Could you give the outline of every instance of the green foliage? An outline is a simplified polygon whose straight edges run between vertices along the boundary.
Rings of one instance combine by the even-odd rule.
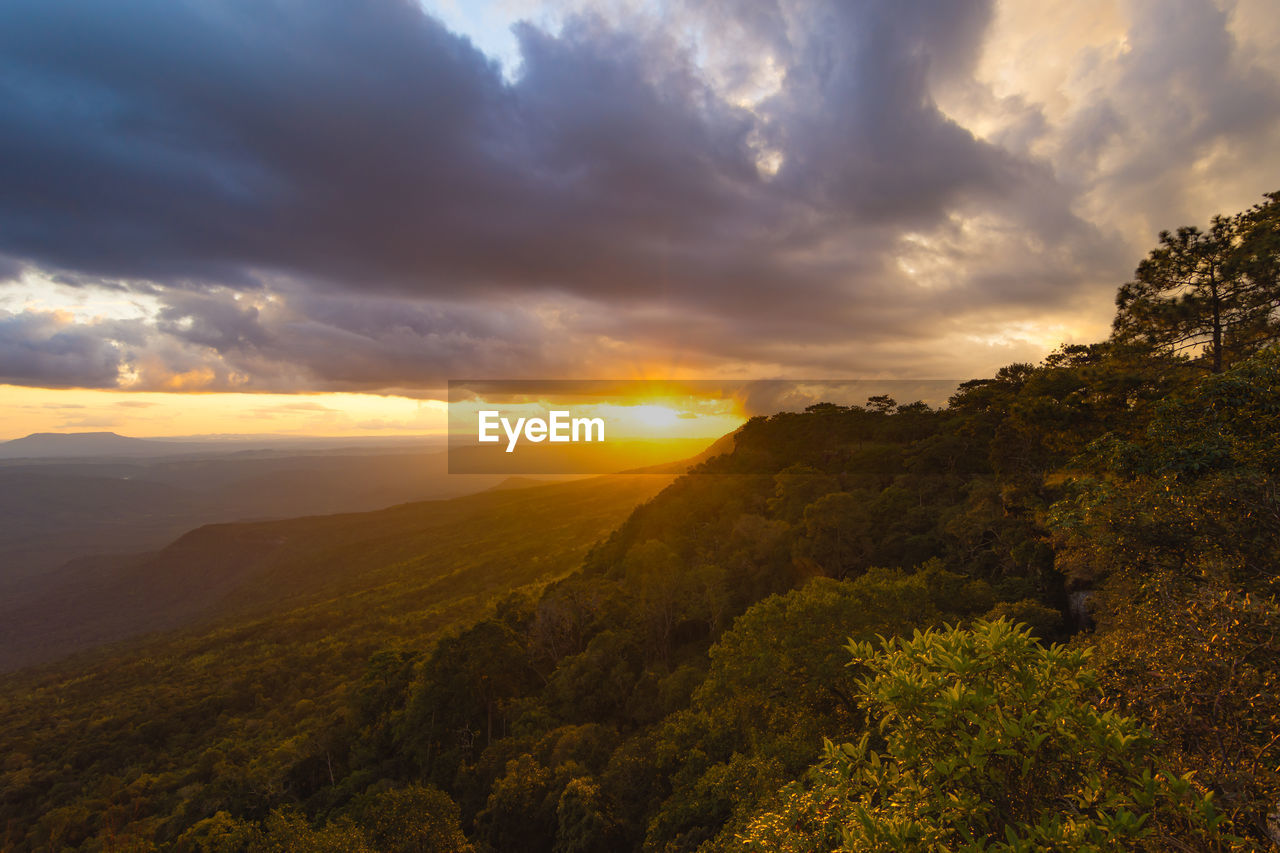
[[[1275,439],[1280,421],[1280,348],[1270,348],[1158,405],[1145,433],[1129,441],[1112,437],[1094,444],[1069,498],[1054,507],[1051,519],[1059,537],[1061,566],[1078,578],[1102,577],[1113,571],[1153,577],[1168,573],[1190,579],[1212,572],[1260,591],[1270,587],[1274,574],[1274,556],[1280,543],[1280,503],[1275,484],[1280,471],[1280,450]]]
[[[804,507],[802,532],[796,543],[795,553],[798,559],[812,564],[814,570],[829,577],[842,578],[853,575],[869,566],[880,529],[877,525],[878,517],[883,514],[878,494],[870,490],[859,490],[855,492],[835,492],[823,496]]]
[[[483,616],[497,594],[562,576],[579,565],[592,542],[614,528],[638,502],[657,492],[669,479],[648,476],[575,482],[395,508],[378,513],[253,525],[254,529],[285,525],[312,532],[308,546],[279,555],[270,570],[286,576],[290,590],[304,568],[317,573],[312,595],[295,595],[266,613],[103,650],[44,668],[5,676],[0,688],[0,849],[23,850],[168,847],[195,825],[220,813],[258,827],[273,809],[290,805],[329,810],[382,778],[408,783],[405,754],[391,736],[401,725],[411,672],[419,659],[450,628],[468,625]]]
[[[1280,765],[1274,752],[1279,721],[1274,710],[1280,675],[1280,650],[1275,641],[1280,515],[1276,484],[1280,469],[1280,350],[1273,347],[1236,363],[1229,370],[1208,377],[1158,405],[1146,431],[1127,440],[1113,438],[1097,443],[1083,459],[1070,496],[1054,507],[1051,518],[1059,538],[1059,563],[1072,575],[1101,585],[1092,600],[1101,632],[1102,672],[1111,705],[1142,716],[1161,738],[1164,757],[1214,790],[1238,829],[1266,838],[1265,820],[1280,793]]]
[[[615,849],[618,840],[616,824],[609,811],[609,804],[601,794],[599,785],[587,778],[581,777],[572,780],[566,785],[557,805],[557,829],[552,853],[609,853]]]
[[[483,838],[496,849],[520,853],[546,850],[552,846],[559,826],[558,807],[566,785],[579,768],[548,768],[531,755],[525,754],[509,762],[503,775],[493,783],[485,809],[479,813],[477,819]]]
[[[264,824],[264,833],[249,843],[248,853],[374,853],[375,848],[370,847],[366,836],[356,824],[348,818],[332,821],[319,828],[313,827],[304,816],[291,809],[276,809],[270,814]]]
[[[252,823],[234,818],[225,811],[218,811],[211,817],[198,821],[178,838],[175,844],[175,850],[193,853],[239,853],[250,847],[262,844],[262,831]]]
[[[419,785],[363,796],[353,809],[358,825],[362,828],[372,849],[385,853],[462,853],[471,849],[462,833],[458,807],[448,795],[437,789]]]
[[[490,617],[459,633],[442,638],[408,689],[409,695],[398,742],[410,751],[422,773],[428,778],[450,781],[458,761],[471,759],[475,753],[492,743],[506,725],[505,702],[530,691],[537,682],[537,675],[528,662],[520,624]]]
[[[1098,666],[1108,705],[1142,718],[1159,738],[1158,753],[1180,772],[1193,772],[1198,784],[1216,793],[1216,802],[1241,833],[1266,838],[1265,820],[1280,796],[1280,674],[1280,610],[1275,601],[1217,585],[1206,585],[1191,592],[1166,589],[1164,594],[1135,596],[1122,585],[1105,593],[1116,600],[1109,630],[1098,637]]]
[[[1061,612],[1047,607],[1031,598],[1024,598],[1016,601],[1003,601],[996,604],[984,617],[989,621],[1005,620],[1013,624],[1025,624],[1037,638],[1044,639],[1055,637],[1062,633],[1063,621]]]
[[[775,489],[773,497],[768,501],[768,509],[773,516],[789,523],[798,521],[808,506],[829,493],[839,491],[839,479],[808,465],[792,465],[774,476]]]
[[[842,652],[828,642],[831,635],[851,631],[864,638],[900,632],[979,612],[991,603],[987,585],[944,570],[936,560],[914,572],[874,568],[851,583],[818,577],[788,594],[769,597],[750,608],[709,652],[711,666],[687,713],[670,718],[656,743],[658,756],[672,755],[671,791],[649,822],[644,845],[651,850],[692,850],[712,838],[719,845],[740,828],[760,800],[814,761],[821,743],[816,732],[859,728],[865,718],[854,700],[855,684]]]
[[[564,658],[548,680],[546,689],[547,701],[557,718],[574,722],[592,720],[617,720],[625,714],[628,700],[641,677],[643,670],[643,658],[640,640],[630,632],[622,630],[605,630],[591,639],[586,649],[577,655]]]
[[[1147,762],[1148,735],[1133,720],[1100,708],[1088,650],[1040,646],[1027,630],[1003,621],[979,622],[971,629],[928,630],[877,643],[851,642],[847,648],[865,675],[859,681],[860,700],[876,725],[855,743],[827,744],[826,757],[808,783],[784,790],[777,808],[758,817],[739,841],[746,850],[995,850],[1022,851],[1159,849],[1170,833],[1196,841],[1201,849],[1222,847],[1221,816],[1187,779],[1158,771]]]

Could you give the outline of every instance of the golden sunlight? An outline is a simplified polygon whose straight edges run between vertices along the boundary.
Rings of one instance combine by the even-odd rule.
[[[633,407],[631,413],[634,420],[655,431],[665,431],[679,424],[680,414],[669,407],[653,404],[641,404]]]

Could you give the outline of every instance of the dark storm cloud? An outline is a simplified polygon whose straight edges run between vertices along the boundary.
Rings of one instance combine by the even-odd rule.
[[[0,107],[0,178],[6,188],[2,239],[50,265],[110,276],[253,286],[253,267],[369,273],[389,251],[389,263],[411,264],[416,235],[431,235],[433,223],[467,195],[500,194],[505,184],[483,142],[501,138],[485,125],[509,107],[500,81],[481,55],[406,4],[396,2],[295,4],[247,2],[210,4],[141,0],[76,4],[10,3],[0,13],[0,83],[5,94]]]
[[[100,322],[51,331],[43,315],[21,314],[0,325],[0,372],[17,383],[106,385],[124,367],[156,386],[175,381],[257,389],[437,387],[449,376],[574,373],[617,362],[619,347],[687,355],[690,365],[755,362],[832,370],[850,366],[840,345],[855,337],[895,366],[909,359],[892,348],[928,338],[966,315],[1066,305],[1078,284],[1114,267],[1118,242],[1074,214],[1078,196],[1046,163],[977,137],[938,108],[932,93],[939,80],[971,76],[992,17],[991,0],[863,0],[859,2],[731,0],[671,6],[680,27],[615,24],[590,14],[571,18],[554,34],[524,23],[516,27],[522,62],[514,81],[469,43],[407,1],[97,0],[68,4],[14,0],[0,7],[0,280],[17,274],[16,256],[71,286],[111,286],[149,293],[161,306],[125,345]],[[1085,151],[1103,152],[1132,108],[1102,104],[1071,127]],[[958,271],[922,289],[899,267],[920,234],[930,235],[929,252]],[[755,56],[770,55],[779,68],[776,90],[762,100],[737,98],[758,84]],[[674,31],[702,28],[717,81]],[[1024,133],[1042,133],[1035,109],[1025,108]],[[1157,71],[1133,60],[1132,84]],[[1218,111],[1245,123],[1235,98]],[[970,217],[995,221],[975,236]]]
[[[835,4],[836,27],[815,26],[776,112],[787,129],[788,164],[780,182],[762,182],[746,140],[758,120],[711,93],[679,45],[659,33],[619,33],[593,18],[575,19],[557,37],[521,25],[523,71],[511,87],[482,53],[403,2],[286,4],[245,0],[222,4],[135,0],[78,4],[10,3],[0,15],[2,68],[0,241],[51,266],[117,277],[254,287],[254,269],[275,269],[349,286],[435,294],[551,286],[593,295],[638,296],[660,275],[676,275],[699,292],[773,287],[790,271],[768,250],[805,245],[806,227],[787,227],[802,210],[884,222],[898,215],[937,216],[939,203],[965,187],[1009,184],[1009,163],[930,107],[924,78],[931,61],[946,64],[972,52],[988,10],[981,4]]]
[[[51,313],[36,314],[25,312],[18,314],[0,311],[0,383],[37,384],[46,387],[112,387],[116,385],[119,371],[124,356],[122,343],[112,338],[122,330],[75,325],[67,319]]]
[[[558,39],[524,27],[525,73],[512,88],[485,57],[415,8],[402,2],[289,4],[249,2],[214,5],[139,0],[68,7],[15,2],[1,12],[0,180],[6,189],[0,215],[0,246],[17,249],[51,267],[182,285],[211,282],[249,289],[259,285],[255,270],[272,269],[346,286],[430,295],[549,286],[594,293],[635,291],[671,261],[705,283],[719,278],[715,257],[756,213],[745,197],[759,189],[744,142],[750,121],[712,98],[692,72],[653,54],[661,45],[606,31],[599,22],[579,21]]]

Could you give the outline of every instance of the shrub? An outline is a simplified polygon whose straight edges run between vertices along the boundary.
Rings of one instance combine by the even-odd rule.
[[[748,850],[813,851],[841,850],[1084,851],[1147,849],[1229,849],[1231,842],[1209,796],[1199,793],[1189,778],[1162,771],[1149,761],[1150,735],[1131,719],[1100,708],[1088,649],[1040,646],[1025,627],[1001,621],[979,621],[970,629],[931,630],[873,644],[852,642],[847,647],[864,673],[858,688],[872,725],[857,743],[826,744],[826,757],[805,780],[782,790],[776,808],[758,817],[740,840]]]

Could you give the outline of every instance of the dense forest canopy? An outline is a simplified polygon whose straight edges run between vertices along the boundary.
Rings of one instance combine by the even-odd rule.
[[[482,615],[442,635],[406,632],[369,655],[358,618],[279,642],[271,678],[304,684],[309,660],[364,650],[323,703],[294,690],[285,705],[259,681],[238,683],[229,645],[201,647],[227,684],[171,717],[125,732],[111,709],[68,691],[55,718],[29,698],[68,673],[27,673],[6,687],[0,836],[8,849],[144,850],[687,851],[1262,849],[1280,839],[1274,816],[1280,794],[1280,566],[1280,347],[1280,193],[1244,213],[1166,235],[1120,291],[1112,339],[1060,348],[1038,365],[1015,364],[961,386],[944,409],[874,397],[865,407],[826,404],[748,421],[730,453],[703,462],[636,509],[572,570],[495,597]],[[208,732],[263,709],[244,749],[212,741]],[[138,653],[123,647],[94,664],[121,668]],[[36,733],[41,753],[24,753],[12,732]],[[158,683],[154,691],[195,691],[189,682]],[[147,653],[190,654],[178,640]],[[386,588],[410,581],[391,573]]]

